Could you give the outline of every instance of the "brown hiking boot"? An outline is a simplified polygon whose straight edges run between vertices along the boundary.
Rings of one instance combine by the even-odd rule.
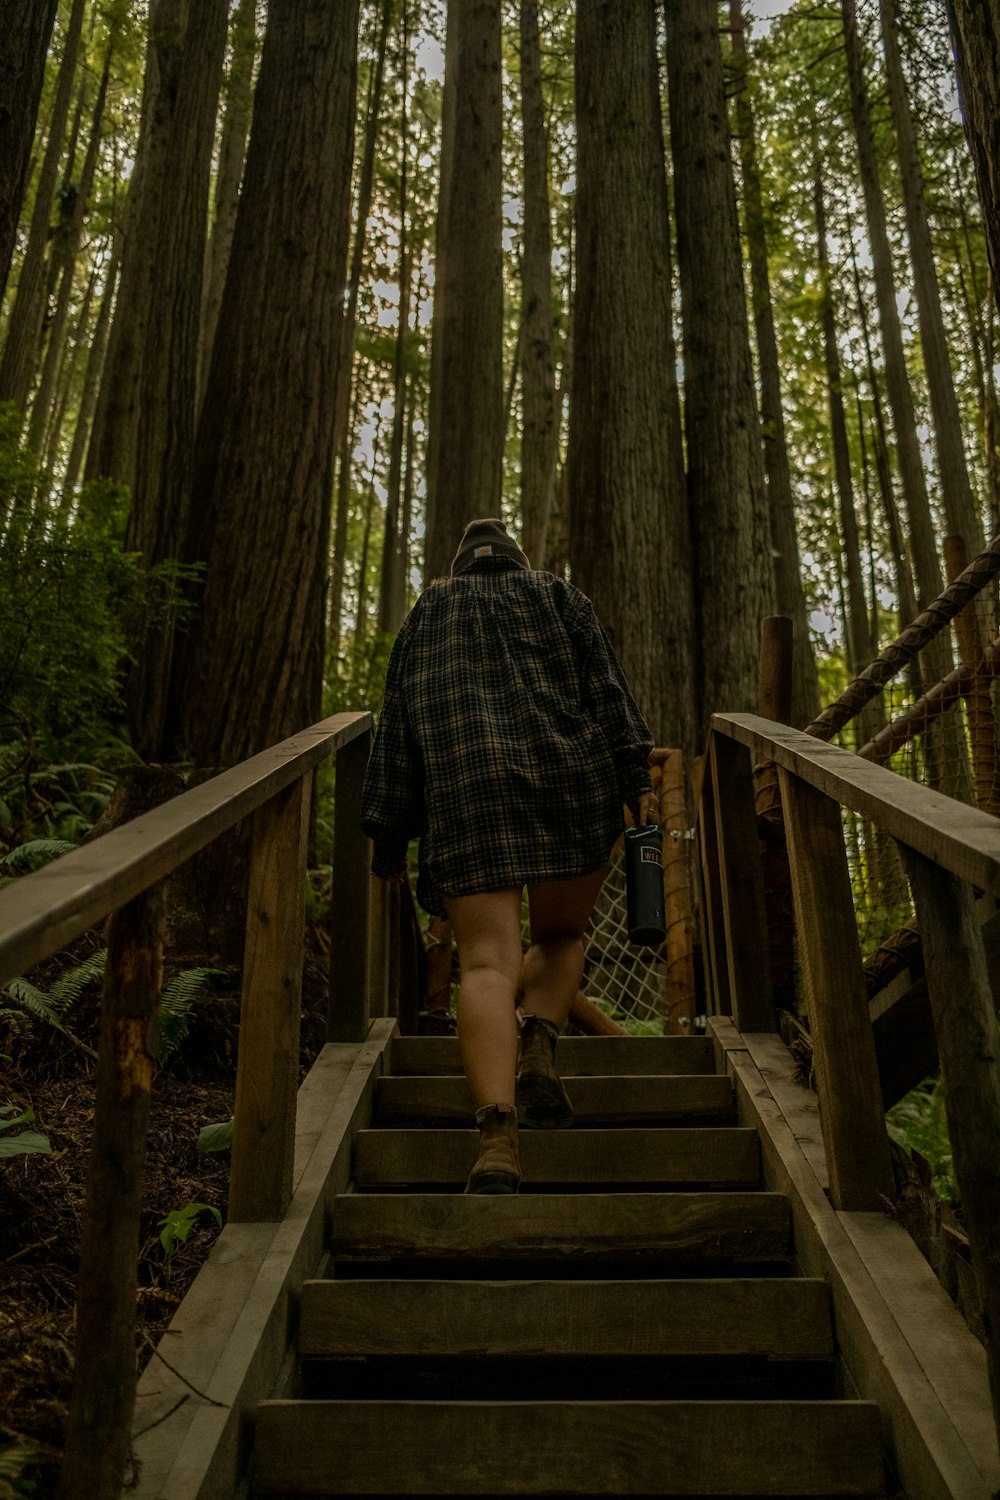
[[[525,1125],[541,1128],[565,1128],[573,1123],[573,1109],[562,1081],[554,1065],[554,1051],[559,1032],[554,1024],[541,1017],[528,1014],[522,1017],[520,1039],[521,1048],[516,1097],[520,1117]]]
[[[470,1175],[465,1191],[469,1194],[509,1195],[518,1193],[521,1178],[518,1143],[518,1118],[516,1109],[509,1105],[488,1105],[476,1112],[476,1121],[480,1131],[480,1145],[479,1158]]]

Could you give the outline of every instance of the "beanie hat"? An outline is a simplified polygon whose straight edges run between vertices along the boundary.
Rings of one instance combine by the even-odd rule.
[[[528,559],[507,532],[503,521],[495,518],[473,520],[466,527],[451,567],[451,573],[453,577],[466,571],[482,558],[505,558],[526,569],[531,568]]]

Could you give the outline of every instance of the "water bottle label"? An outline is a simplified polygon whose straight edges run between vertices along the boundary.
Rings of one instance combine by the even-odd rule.
[[[642,862],[650,862],[662,867],[662,855],[659,849],[651,847],[644,847],[640,850]]]

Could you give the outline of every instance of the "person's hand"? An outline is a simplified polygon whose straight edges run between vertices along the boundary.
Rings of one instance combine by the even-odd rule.
[[[659,813],[659,796],[651,790],[637,794],[634,798],[628,799],[627,806],[633,817],[636,826],[641,828],[656,823]]]
[[[402,887],[406,882],[408,877],[407,870],[404,868],[380,877],[389,887]]]

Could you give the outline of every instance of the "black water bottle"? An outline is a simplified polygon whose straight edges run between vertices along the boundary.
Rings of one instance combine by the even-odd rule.
[[[657,825],[648,825],[644,828],[630,827],[625,830],[625,864],[628,934],[630,943],[639,946],[658,947],[666,938],[663,879],[662,832]]]

